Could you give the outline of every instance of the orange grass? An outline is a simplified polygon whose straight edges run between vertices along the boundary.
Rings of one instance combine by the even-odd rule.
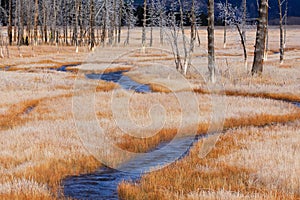
[[[279,116],[268,114],[264,114],[253,116],[237,118],[231,118],[225,119],[223,126],[224,130],[237,127],[252,126],[250,125],[257,126],[263,126],[275,123],[284,123],[294,121],[300,119],[300,109],[297,109],[297,112]],[[177,133],[177,129],[163,129],[153,136],[146,138],[137,138],[127,135],[123,136],[123,141],[118,145],[123,149],[133,152],[139,153],[143,152],[144,153],[154,148],[162,142],[170,141]],[[198,125],[198,129],[197,134],[206,134],[209,128],[209,124],[202,123]]]
[[[231,130],[226,133],[221,135],[216,145],[210,153],[203,159],[199,158],[198,153],[203,141],[201,140],[194,146],[189,155],[182,160],[176,162],[160,170],[144,175],[138,183],[133,183],[123,182],[118,186],[119,198],[124,199],[207,199],[203,196],[205,192],[211,193],[214,197],[214,193],[220,191],[228,191],[233,194],[231,197],[207,198],[210,199],[234,199],[234,194],[237,193],[245,197],[240,199],[299,199],[300,195],[269,188],[265,185],[261,184],[258,186],[250,182],[252,174],[256,171],[250,166],[243,167],[219,159],[230,155],[236,152],[247,148],[247,144],[239,141],[255,141],[258,139],[263,140],[264,137],[261,133],[254,136],[252,132],[242,129]],[[190,198],[194,192],[195,198]],[[257,198],[253,198],[254,194]]]
[[[17,104],[11,105],[7,111],[7,114],[4,114],[0,115],[0,130],[12,128],[14,126],[19,125],[25,122],[24,116],[28,113],[25,112],[29,112],[29,109],[33,109],[38,105],[39,101],[40,100],[28,100]]]

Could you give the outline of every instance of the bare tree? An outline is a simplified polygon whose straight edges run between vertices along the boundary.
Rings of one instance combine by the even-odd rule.
[[[34,19],[34,44],[37,45],[38,43],[38,24],[39,8],[39,0],[35,0],[35,4]]]
[[[285,13],[284,18],[285,22],[284,29],[284,49],[286,47],[286,43],[287,31],[287,26],[288,12],[288,0],[285,0],[286,3],[285,8]]]
[[[129,43],[130,37],[130,33],[131,27],[132,29],[136,21],[136,19],[134,15],[134,9],[133,0],[128,0],[126,4],[125,11],[126,9],[125,16],[127,28],[127,36],[125,42],[124,40],[124,45],[128,45]]]
[[[280,0],[278,0],[279,16],[280,33],[280,62],[282,65],[284,58],[284,45],[283,30],[283,24],[282,9],[282,3],[284,3]]]
[[[158,10],[159,14],[159,19],[160,35],[160,44],[163,45],[164,43],[164,28],[166,24],[165,23],[166,16],[165,11],[165,0],[158,0],[157,4],[159,11]]]
[[[143,22],[142,37],[142,46],[144,52],[146,45],[146,33],[147,17],[147,0],[144,0],[144,5]]]
[[[118,45],[121,41],[121,36],[122,24],[123,8],[123,0],[119,0],[119,6],[118,21]]]
[[[9,45],[12,45],[12,0],[9,0],[9,9],[8,24],[8,31]]]
[[[247,55],[246,42],[244,38],[243,32],[243,28],[247,28],[245,27],[243,27],[244,21],[243,13],[243,9],[240,9],[236,7],[233,7],[230,3],[226,5],[226,2],[225,4],[221,3],[218,3],[217,6],[220,11],[219,16],[220,14],[220,18],[224,18],[225,15],[227,15],[227,24],[234,27],[235,28],[237,28],[240,38],[241,42],[242,47],[243,45],[244,59],[244,64],[246,71],[247,69]]]
[[[24,4],[23,0],[19,0],[18,13],[18,45],[23,45],[24,43]]]
[[[242,5],[243,3],[242,8],[243,8],[242,23],[242,34],[244,42],[246,43],[246,28],[247,12],[247,0],[243,0]]]
[[[210,80],[213,83],[217,82],[216,81],[216,75],[215,62],[215,58],[214,39],[214,0],[208,0],[208,26],[207,30],[208,34],[208,65]]]
[[[155,4],[154,0],[150,0],[150,6],[149,10],[150,20],[150,41],[149,46],[152,47],[153,45],[153,28],[155,25],[156,16],[155,9]]]
[[[226,48],[227,38],[227,24],[228,10],[228,0],[226,0],[225,5],[224,20],[224,37],[223,44],[224,48]]]
[[[48,8],[47,10],[48,5],[46,5],[46,0],[43,0],[43,28],[44,38],[44,42],[47,43],[48,41],[48,37],[47,28],[48,30],[47,26],[47,22]]]
[[[190,48],[188,52],[186,64],[184,70],[184,75],[187,75],[187,72],[191,65],[192,59],[192,55],[194,51],[195,42],[196,38],[196,20],[195,2],[195,0],[192,0],[191,14],[191,33],[190,44]]]
[[[90,40],[89,45],[90,45],[90,49],[93,50],[95,45],[95,35],[94,30],[95,32],[94,28],[95,24],[94,11],[94,0],[90,0],[90,38],[89,36]]]
[[[268,0],[260,0],[258,24],[257,25],[256,39],[254,55],[254,60],[252,68],[252,75],[257,74],[262,74],[264,62],[264,54],[266,46],[266,38],[267,20],[268,4]]]
[[[102,24],[102,30],[101,37],[100,41],[103,46],[105,45],[106,32],[107,24],[107,14],[108,16],[107,11],[108,13],[107,6],[107,0],[104,0],[103,5],[103,9]]]

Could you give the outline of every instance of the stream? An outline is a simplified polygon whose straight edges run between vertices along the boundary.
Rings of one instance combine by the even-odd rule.
[[[117,200],[118,198],[117,188],[119,183],[123,181],[137,181],[145,173],[149,172],[153,167],[164,166],[182,158],[188,153],[193,144],[204,136],[191,136],[174,140],[169,143],[162,143],[149,153],[144,154],[140,154],[131,160],[119,167],[118,170],[106,167],[102,167],[90,174],[85,174],[77,176],[68,177],[62,181],[63,191],[65,197],[69,197],[75,199],[103,199]],[[122,74],[127,71],[119,71],[115,72],[112,72],[101,74],[90,73],[85,75],[87,79],[99,79],[107,81],[112,81],[119,84],[123,88],[127,90],[133,90],[140,93],[146,93],[151,92],[150,87],[136,82]],[[300,102],[291,102],[295,105],[300,107]],[[64,68],[59,68],[60,71],[67,71],[65,66]]]
[[[139,179],[143,174],[148,172],[155,166],[164,166],[168,164],[185,156],[189,151],[194,142],[199,139],[196,137],[187,137],[178,139],[170,145],[165,145],[166,143],[161,144],[151,153],[147,154],[143,154],[123,164],[118,170],[105,167],[102,167],[95,172],[91,174],[87,174],[78,176],[69,177],[64,180],[62,184],[64,187],[64,193],[65,197],[69,197],[77,199],[96,199],[105,200],[103,199],[118,200],[118,195],[117,190],[118,184],[124,180],[127,181],[135,181]],[[126,171],[121,170],[126,168]]]
[[[138,154],[138,156],[119,167],[118,170],[106,167],[102,167],[90,174],[85,174],[78,176],[67,177],[62,183],[64,190],[64,196],[77,199],[110,199],[114,200],[118,199],[117,187],[120,182],[124,180],[127,181],[134,181],[139,179],[143,174],[148,172],[155,167],[167,165],[185,156],[189,151],[194,142],[198,140],[199,137],[191,136],[174,140],[168,143],[162,143],[149,153],[143,154]],[[123,88],[127,90],[133,90],[140,93],[146,93],[151,92],[150,87],[136,82],[122,74],[127,71],[119,71],[115,72],[112,72],[101,74],[90,73],[85,75],[87,79],[99,79],[107,81],[112,81],[119,84]],[[66,71],[65,67],[58,69],[61,71]]]
[[[91,79],[97,79],[101,80],[110,81],[117,83],[124,89],[129,90],[133,90],[136,92],[143,93],[147,93],[152,91],[148,85],[141,84],[134,81],[130,78],[127,76],[123,75],[124,72],[128,72],[126,71],[118,71],[116,72],[112,72],[100,74],[90,73],[92,74],[85,74],[86,78]]]

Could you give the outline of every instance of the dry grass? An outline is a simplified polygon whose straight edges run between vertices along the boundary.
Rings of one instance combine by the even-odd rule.
[[[225,133],[221,136],[214,149],[209,153],[207,157],[201,159],[197,156],[202,144],[201,139],[186,158],[162,169],[143,176],[137,185],[123,182],[119,187],[119,194],[122,199],[230,199],[299,199],[299,163],[297,158],[299,154],[300,148],[298,144],[299,136],[299,121],[283,125],[268,126],[261,128],[249,127],[230,130]]]
[[[288,103],[261,98],[283,99],[299,102],[299,51],[298,44],[288,44],[285,64],[280,66],[276,55],[272,55],[271,51],[262,77],[250,77],[241,64],[241,50],[236,41],[236,32],[229,32],[228,49],[223,49],[221,40],[217,39],[216,46],[218,70],[221,74],[217,79],[223,83],[227,95],[226,102],[222,102],[223,97],[206,92],[207,64],[205,48],[207,35],[204,29],[200,31],[202,43],[195,53],[193,63],[195,67],[189,74],[187,79],[176,73],[172,73],[174,64],[171,55],[160,49],[148,49],[145,54],[131,50],[140,47],[140,28],[133,33],[133,43],[127,47],[111,47],[99,48],[89,55],[86,48],[80,48],[77,55],[73,47],[58,47],[44,45],[37,47],[9,47],[10,58],[1,59],[0,69],[11,65],[10,72],[0,71],[0,135],[1,139],[0,154],[0,199],[55,199],[60,190],[60,180],[69,175],[91,172],[101,165],[84,147],[76,131],[72,107],[72,96],[81,95],[89,96],[95,92],[94,112],[89,115],[82,111],[82,122],[86,127],[86,134],[91,135],[95,132],[89,125],[90,121],[96,118],[98,123],[112,140],[124,149],[134,152],[144,152],[153,148],[161,142],[169,140],[177,134],[184,135],[191,134],[194,129],[200,134],[206,132],[211,124],[212,102],[216,101],[224,107],[225,118],[224,129],[252,125],[261,126],[278,122],[282,123],[299,119],[299,110]],[[299,130],[298,122],[286,125],[277,125],[272,136],[266,138],[259,132],[267,130],[268,126],[263,128],[243,128],[228,130],[218,143],[217,147],[205,160],[200,160],[197,156],[198,145],[185,160],[178,162],[168,168],[143,177],[139,185],[122,184],[119,189],[122,197],[141,199],[203,199],[270,199],[298,198],[299,181],[294,173],[288,173],[288,178],[293,180],[293,187],[284,186],[287,180],[284,176],[287,172],[282,170],[277,178],[281,181],[275,182],[276,178],[266,175],[266,168],[260,171],[255,165],[255,159],[246,160],[251,152],[258,154],[263,145],[271,149],[275,147],[273,138],[286,138],[287,134],[277,135],[282,130]],[[107,83],[103,81],[87,80],[79,73],[98,72],[110,72],[120,70],[131,70],[126,74],[139,82],[146,83],[151,82],[152,89],[164,93],[133,94],[116,87],[116,83]],[[199,119],[195,120],[192,114],[182,118],[182,110],[185,104],[191,111],[190,104],[191,96],[199,102],[198,108],[200,113]],[[57,72],[48,69],[75,63],[84,63],[71,69],[74,73]],[[285,149],[293,155],[286,162],[292,163],[298,149],[297,143],[293,143],[291,149]],[[268,154],[268,167],[281,163],[272,160],[275,150]],[[295,29],[288,37],[288,41],[297,41],[299,31]],[[254,31],[248,31],[249,41],[255,36]],[[283,149],[288,148],[290,139],[283,142]],[[270,48],[275,51],[277,41],[272,41]],[[216,34],[217,38],[222,38],[222,31],[217,30]],[[271,37],[276,36],[276,30],[270,30]],[[250,53],[254,47],[249,43],[247,47]],[[111,154],[112,159],[118,159],[118,155]],[[182,124],[182,131],[178,132],[178,126]],[[73,92],[75,80],[78,87]],[[261,157],[258,165],[263,166]],[[129,107],[124,106],[129,100]],[[166,44],[163,49],[169,48]],[[227,65],[224,59],[228,59]]]

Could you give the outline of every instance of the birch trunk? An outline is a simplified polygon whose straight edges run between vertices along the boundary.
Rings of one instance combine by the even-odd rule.
[[[284,59],[284,47],[283,32],[283,25],[282,10],[282,4],[281,0],[278,0],[279,13],[279,17],[280,31],[280,64],[282,64]]]
[[[268,4],[268,0],[261,0],[260,3],[259,15],[257,27],[256,39],[254,55],[254,60],[252,68],[252,75],[257,74],[261,75],[263,71],[264,59],[264,54],[266,46],[266,39],[267,19],[267,14]]]
[[[215,58],[214,39],[214,0],[208,0],[208,39],[208,66],[210,78],[210,81],[213,83],[217,82],[216,81],[216,75],[215,62]]]

